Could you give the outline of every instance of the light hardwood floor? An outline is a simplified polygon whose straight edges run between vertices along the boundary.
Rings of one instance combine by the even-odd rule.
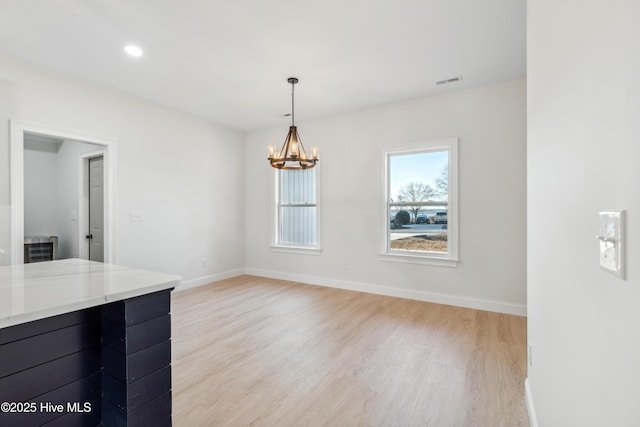
[[[173,345],[173,421],[175,426],[443,426],[529,426],[524,399],[524,381],[526,374],[526,318],[515,316],[248,276],[242,276],[199,288],[174,293],[172,299]]]

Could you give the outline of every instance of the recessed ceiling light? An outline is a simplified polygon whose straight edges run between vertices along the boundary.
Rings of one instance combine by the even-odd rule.
[[[139,57],[143,55],[143,51],[138,46],[132,45],[126,45],[124,49],[127,54],[133,57]]]

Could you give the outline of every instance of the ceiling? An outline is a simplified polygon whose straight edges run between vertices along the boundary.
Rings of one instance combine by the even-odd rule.
[[[2,0],[0,4],[0,52],[207,119],[218,124],[245,131],[289,123],[284,114],[290,112],[290,86],[285,80],[291,75],[301,79],[296,88],[296,120],[304,120],[422,97],[444,92],[518,78],[525,75],[526,0],[132,0],[58,0],[54,1]],[[128,57],[123,51],[125,44],[137,44],[145,52],[141,58]],[[436,81],[462,75],[462,81],[436,86]]]

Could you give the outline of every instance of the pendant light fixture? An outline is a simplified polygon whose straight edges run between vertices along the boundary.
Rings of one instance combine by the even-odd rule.
[[[298,78],[291,77],[286,80],[292,85],[291,100],[292,98],[292,107],[291,111],[292,123],[283,145],[279,152],[276,153],[276,146],[272,145],[268,146],[268,159],[272,167],[280,169],[291,170],[297,170],[313,168],[319,159],[319,152],[317,147],[312,147],[310,157],[306,152],[302,143],[295,125],[294,104],[294,85],[298,83]]]

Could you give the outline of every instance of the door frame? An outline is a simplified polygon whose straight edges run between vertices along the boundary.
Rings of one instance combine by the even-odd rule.
[[[117,169],[116,165],[117,157],[117,139],[93,135],[80,132],[60,129],[13,119],[10,122],[10,167],[11,213],[11,264],[24,264],[23,246],[24,242],[24,134],[29,133],[90,143],[102,146],[99,151],[103,151],[104,161],[104,216],[105,239],[104,254],[104,263],[115,263],[115,196]],[[78,225],[79,227],[88,220],[82,217],[86,212],[79,208],[79,218]],[[84,236],[83,231],[79,228],[79,236]],[[82,244],[78,248],[80,256]],[[80,202],[82,207],[82,196]],[[83,177],[80,182],[84,181]]]

